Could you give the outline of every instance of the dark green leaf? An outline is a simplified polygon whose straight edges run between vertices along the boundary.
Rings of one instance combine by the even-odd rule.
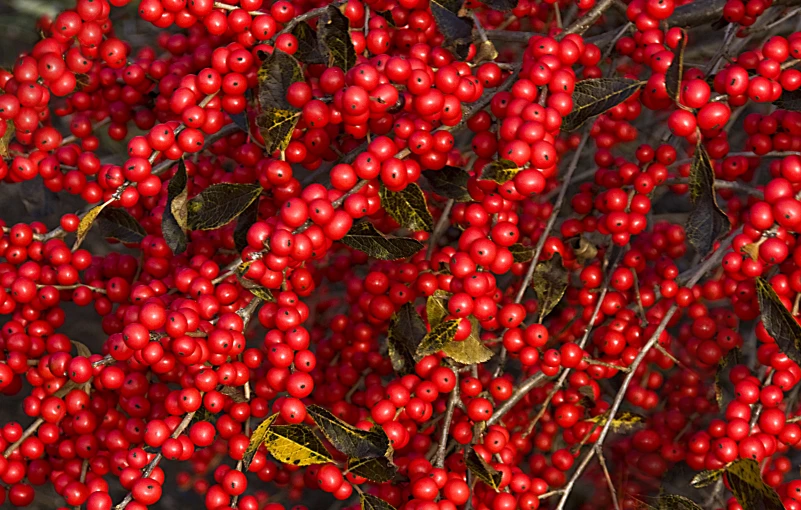
[[[497,492],[501,483],[502,475],[503,474],[493,468],[475,451],[475,447],[471,445],[465,449],[465,462],[468,469],[478,478]]]
[[[555,252],[550,260],[538,262],[533,273],[532,285],[537,297],[540,314],[540,322],[552,311],[561,300],[568,286],[568,274],[563,265],[561,255]]]
[[[789,91],[785,90],[773,104],[778,108],[790,111],[801,111],[801,90]]]
[[[658,501],[658,510],[703,510],[700,506],[690,499],[683,496],[672,494],[661,494]]]
[[[340,419],[328,410],[316,405],[310,405],[306,407],[308,413],[334,448],[350,457],[362,458],[377,457],[383,457],[391,452],[389,439],[380,427],[365,431],[357,428]]]
[[[305,466],[313,464],[323,464],[333,462],[334,460],[324,446],[321,440],[316,436],[311,428],[303,424],[292,424],[290,425],[273,425],[268,428],[264,444],[272,456],[283,463],[298,466]]]
[[[248,122],[247,111],[235,114],[229,114],[230,117],[233,123],[238,127],[245,133],[249,133],[249,127]]]
[[[439,352],[443,347],[454,339],[461,319],[455,319],[451,320],[446,320],[434,326],[431,330],[422,340],[417,350],[417,356],[422,357]]]
[[[573,111],[563,118],[562,127],[563,131],[572,131],[577,129],[590,119],[595,117],[622,103],[636,93],[642,85],[642,81],[624,78],[595,78],[578,81],[575,86],[573,100]]]
[[[299,61],[308,64],[323,64],[327,62],[326,58],[320,50],[316,32],[305,22],[301,22],[296,24],[292,31],[292,35],[296,37],[298,45],[297,51],[294,55]]]
[[[342,243],[354,249],[364,252],[370,256],[382,260],[395,260],[407,258],[415,254],[423,248],[422,243],[413,239],[382,235],[369,221],[362,221],[353,225],[347,235],[342,239]]]
[[[718,206],[714,186],[714,173],[712,164],[706,151],[699,142],[691,165],[690,182],[690,188],[691,200],[694,206],[688,217],[686,227],[687,236],[690,242],[701,255],[705,256],[713,250],[714,243],[726,235],[729,231],[731,226],[729,218]]]
[[[301,111],[293,108],[283,109],[267,107],[263,107],[262,111],[258,114],[255,120],[256,127],[264,140],[265,149],[268,154],[272,154],[276,151],[284,151],[287,147],[290,141],[295,128],[300,118]]]
[[[528,262],[532,260],[534,255],[534,248],[525,246],[520,243],[516,243],[508,247],[513,256],[514,263],[524,263]]]
[[[136,243],[141,242],[146,235],[146,231],[138,221],[126,211],[120,208],[106,208],[100,214],[97,219],[98,224],[104,237],[114,239],[126,243]]]
[[[505,159],[499,159],[488,163],[483,167],[480,179],[483,180],[491,180],[499,184],[503,184],[512,179],[520,172],[520,168],[512,161]]]
[[[784,510],[784,506],[775,489],[765,483],[762,477],[759,463],[752,459],[741,459],[729,464],[725,470],[727,479],[732,492],[743,510]]]
[[[427,331],[423,321],[411,303],[406,303],[401,308],[391,319],[387,338],[390,358],[395,372],[402,376],[414,373],[417,349],[421,341],[425,336]]]
[[[360,495],[360,502],[361,510],[396,510],[394,507],[382,499],[376,496],[374,496],[368,493],[362,492]]]
[[[393,465],[391,461],[385,457],[361,458],[348,458],[347,469],[348,471],[376,483],[384,483],[392,480],[397,472],[397,468]]]
[[[756,288],[761,314],[761,320],[766,330],[774,339],[780,350],[796,363],[801,363],[801,327],[792,314],[783,304],[777,294],[768,281],[758,276],[756,280]]]
[[[458,16],[456,13],[459,9],[453,10],[453,5],[442,5],[446,2],[431,0],[430,5],[431,11],[438,28],[444,39],[443,47],[451,52],[458,60],[462,61],[466,60],[469,52],[470,46],[473,41],[472,31],[473,29],[473,23],[471,19]]]
[[[517,5],[518,2],[515,0],[479,0],[484,4],[492,9],[499,11],[506,12],[513,10]]]
[[[234,239],[236,250],[242,252],[248,244],[247,239],[247,234],[250,228],[258,219],[258,207],[259,201],[255,199],[237,219],[237,224],[234,233]]]
[[[168,195],[162,217],[162,233],[166,242],[175,255],[182,253],[187,249],[187,240],[186,231],[188,227],[187,218],[188,178],[184,161],[180,160],[175,174],[171,179],[167,189]]]
[[[259,86],[258,91],[259,106],[263,109],[291,110],[292,108],[286,98],[287,91],[292,84],[303,79],[302,69],[294,57],[276,49],[264,62],[260,68],[257,77]]]
[[[391,11],[387,10],[386,11],[382,11],[370,10],[371,14],[379,16],[384,19],[388,27],[395,28],[396,26],[395,22],[392,15]]]
[[[193,230],[212,230],[225,225],[235,219],[247,209],[260,195],[262,188],[257,184],[243,184],[222,183],[211,185],[187,203],[188,215],[188,227]]]
[[[329,5],[320,18],[317,27],[317,33],[320,51],[327,59],[326,61],[329,67],[338,67],[346,72],[355,65],[357,60],[356,52],[351,40],[349,31],[350,25],[348,18],[344,16],[336,5]]]
[[[690,485],[696,489],[705,487],[717,481],[721,477],[723,473],[723,469],[717,469],[715,470],[706,470],[699,473],[692,478]]]
[[[666,73],[665,78],[665,83],[668,94],[675,102],[679,102],[680,90],[684,69],[684,55],[688,37],[686,30],[679,28],[681,36],[673,53],[673,60]]]
[[[435,194],[460,202],[467,202],[472,200],[467,188],[467,184],[470,177],[469,173],[460,168],[451,166],[446,166],[440,170],[427,170],[422,172],[423,176],[427,179]]]
[[[382,206],[389,215],[401,226],[411,230],[431,232],[433,228],[433,218],[428,208],[424,193],[416,183],[410,183],[403,190],[395,192],[389,190],[382,186],[379,193]]]

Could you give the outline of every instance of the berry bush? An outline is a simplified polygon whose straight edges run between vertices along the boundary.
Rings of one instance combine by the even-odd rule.
[[[801,0],[443,0],[76,0],[73,7],[36,22],[41,38],[0,74],[0,177],[3,187],[24,186],[78,199],[84,208],[59,212],[59,224],[0,219],[0,391],[5,413],[0,429],[0,504],[29,507],[47,487],[59,495],[58,507],[91,510],[173,508],[177,493],[196,493],[208,510],[360,509],[371,510],[657,509],[801,510],[801,324],[801,42]],[[79,306],[100,326],[99,340],[66,334]],[[152,24],[152,38],[127,40],[119,26],[127,16]]]

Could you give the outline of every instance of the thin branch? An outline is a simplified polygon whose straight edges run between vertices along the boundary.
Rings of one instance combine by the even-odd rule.
[[[433,463],[434,467],[442,468],[444,464],[446,450],[449,437],[450,428],[455,408],[459,398],[459,376],[457,372],[456,377],[456,384],[450,395],[447,405],[443,423],[441,427],[441,435],[434,459]]]
[[[429,239],[426,256],[426,260],[430,260],[435,248],[443,234],[446,232],[449,226],[449,219],[451,210],[455,202],[452,198],[446,203]]]

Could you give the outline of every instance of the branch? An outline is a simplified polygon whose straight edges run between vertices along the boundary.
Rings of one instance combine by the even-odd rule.
[[[454,412],[454,410],[459,399],[459,376],[456,372],[456,384],[450,395],[447,405],[444,421],[441,427],[441,435],[434,459],[433,465],[438,468],[442,468],[444,464],[446,450],[449,437],[449,432]]]

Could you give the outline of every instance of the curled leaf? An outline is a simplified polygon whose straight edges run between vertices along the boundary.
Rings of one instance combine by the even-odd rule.
[[[114,239],[126,243],[138,243],[142,241],[146,235],[146,231],[138,221],[126,211],[121,208],[105,208],[99,215],[97,219],[98,224],[104,237]]]
[[[5,120],[6,129],[2,137],[0,137],[0,157],[4,158],[8,156],[8,148],[11,141],[14,136],[15,132],[15,125],[13,120]]]
[[[717,469],[715,470],[706,470],[699,473],[692,478],[690,485],[696,489],[705,487],[717,481],[721,477],[723,473],[723,469]]]
[[[338,67],[344,71],[348,71],[356,64],[357,58],[356,52],[350,37],[350,23],[337,6],[332,4],[328,6],[318,22],[317,35],[321,54],[327,57],[328,67]]]
[[[439,352],[445,345],[453,340],[456,334],[461,319],[445,320],[431,329],[431,330],[422,340],[417,350],[417,356],[422,357]]]
[[[167,189],[168,195],[162,217],[162,233],[166,242],[175,255],[182,253],[187,249],[187,219],[188,179],[184,161],[180,160],[175,174],[171,179]]]
[[[476,452],[475,447],[471,445],[465,449],[465,462],[467,467],[475,476],[497,492],[499,489],[503,474],[493,468]]]
[[[440,324],[442,321],[449,313],[447,308],[446,301],[450,295],[450,294],[442,290],[437,290],[435,293],[427,298],[426,307],[426,314],[429,324],[432,328]]]
[[[401,226],[411,230],[431,232],[433,228],[433,218],[428,208],[424,193],[417,184],[411,183],[402,190],[397,192],[391,191],[382,186],[379,193],[382,205],[386,212]]]
[[[291,33],[295,36],[298,46],[294,56],[298,61],[308,64],[323,64],[327,62],[326,58],[320,50],[317,34],[306,22],[301,22],[296,24]]]
[[[681,36],[673,53],[673,59],[665,75],[665,84],[668,94],[675,102],[679,101],[681,83],[684,71],[684,55],[688,39],[686,30],[679,28]]]
[[[449,5],[444,1],[431,0],[430,5],[432,15],[438,28],[444,39],[443,47],[452,53],[458,60],[462,61],[466,60],[473,40],[472,32],[473,28],[473,23],[471,19],[457,16],[458,5],[455,10],[453,5]]]
[[[759,463],[753,459],[741,459],[727,465],[725,469],[726,477],[732,492],[743,510],[784,510],[784,506],[775,489],[764,482],[761,473]]]
[[[75,347],[77,355],[82,357],[89,358],[92,354],[90,349],[86,345],[81,342],[72,340],[71,343]]]
[[[784,305],[778,295],[768,281],[758,276],[756,280],[756,287],[762,322],[766,330],[774,339],[779,349],[793,361],[801,364],[801,327],[792,314]]]
[[[235,219],[247,209],[250,204],[256,200],[262,192],[262,188],[257,184],[243,184],[222,183],[211,185],[187,203],[188,215],[188,227],[193,230],[212,230],[223,226]]]
[[[382,260],[396,260],[408,258],[420,251],[423,247],[422,243],[414,239],[390,236],[386,236],[380,232],[369,221],[365,220],[354,224],[348,233],[340,242],[352,248],[363,252],[374,258]]]
[[[389,439],[380,427],[365,431],[357,428],[342,420],[328,410],[316,405],[310,405],[306,407],[308,413],[334,448],[350,457],[361,458],[382,457],[391,452]]]
[[[278,416],[278,412],[265,419],[251,434],[248,447],[243,456],[243,463],[246,470],[248,468],[255,454],[259,447],[264,441],[267,435],[267,431]]]
[[[635,94],[644,83],[640,81],[624,78],[594,78],[578,81],[575,86],[573,98],[573,111],[563,118],[562,127],[563,131],[574,131],[583,125],[586,121],[599,115],[622,103]]]
[[[467,188],[467,184],[470,177],[469,173],[463,169],[452,166],[446,166],[440,170],[426,170],[421,173],[428,180],[435,194],[460,202],[466,202],[472,200]]]
[[[348,458],[347,471],[376,483],[384,483],[393,479],[397,473],[397,469],[391,461],[385,457],[375,457],[371,458]]]
[[[729,218],[718,206],[714,186],[714,173],[711,161],[704,147],[699,143],[696,150],[691,167],[690,180],[690,190],[693,207],[688,217],[686,225],[687,237],[699,253],[704,256],[711,252],[715,243],[729,232],[731,225]]]
[[[512,179],[520,172],[520,168],[512,161],[505,159],[500,159],[488,163],[483,167],[480,179],[483,180],[491,180],[500,185]]]
[[[417,359],[416,352],[421,341],[426,334],[426,328],[422,319],[416,311],[411,303],[405,303],[397,313],[392,316],[387,336],[389,356],[396,373],[402,376],[413,373]]]
[[[529,262],[533,259],[534,253],[534,248],[525,246],[520,243],[516,243],[508,247],[513,256],[514,263],[524,263]]]
[[[92,208],[81,218],[76,234],[76,240],[72,248],[72,252],[78,249],[84,240],[99,215],[111,202],[110,200]]]
[[[321,441],[308,426],[301,424],[292,424],[290,425],[273,425],[268,428],[264,444],[273,457],[285,464],[300,466],[333,462],[334,460],[325,448]]]
[[[540,322],[554,309],[561,300],[568,286],[568,274],[563,265],[561,255],[555,252],[551,259],[544,261],[538,262],[535,268],[532,279],[532,286],[537,296],[538,304],[540,311]]]

